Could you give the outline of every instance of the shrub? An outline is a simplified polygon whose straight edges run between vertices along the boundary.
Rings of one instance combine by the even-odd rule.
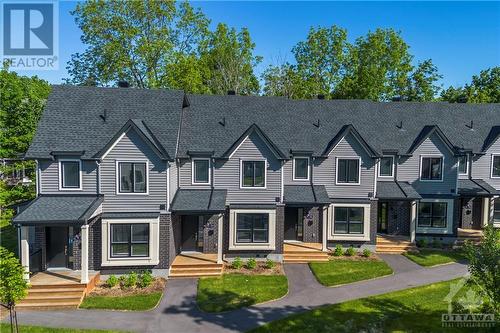
[[[343,254],[343,250],[341,246],[342,245],[337,244],[333,253],[334,256],[342,256]]]
[[[124,285],[126,288],[130,288],[135,287],[138,281],[138,277],[137,273],[133,272],[129,273],[125,279]]]
[[[432,242],[432,247],[435,248],[442,248],[442,243],[439,239],[435,238],[434,238]]]
[[[106,281],[106,284],[105,284],[108,288],[112,288],[116,286],[119,282],[119,279],[114,275],[110,275]]]
[[[274,268],[276,264],[273,260],[269,259],[267,259],[265,263],[265,268],[270,269]]]
[[[415,241],[417,242],[416,243],[417,247],[421,248],[425,248],[427,246],[427,242],[426,239],[419,239]]]
[[[255,269],[257,265],[257,263],[255,259],[254,258],[250,258],[247,262],[246,264],[246,268],[249,269]]]
[[[350,246],[345,252],[344,254],[347,256],[354,256],[356,252],[352,246]]]
[[[371,251],[369,249],[365,248],[362,253],[363,256],[367,258],[371,256]]]
[[[141,288],[145,288],[149,287],[152,283],[153,281],[153,277],[151,271],[147,270],[143,272],[142,273],[139,277],[139,279],[138,286]]]
[[[243,263],[240,257],[236,257],[232,263],[232,268],[236,269],[240,269],[243,265]]]

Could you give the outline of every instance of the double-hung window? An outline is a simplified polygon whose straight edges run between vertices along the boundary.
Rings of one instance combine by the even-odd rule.
[[[380,159],[379,170],[379,177],[393,177],[393,173],[394,157],[392,156],[385,156]]]
[[[360,159],[356,158],[337,158],[337,184],[360,184]]]
[[[73,190],[81,189],[80,174],[81,170],[80,169],[80,161],[60,161],[60,175],[61,189],[75,189]]]
[[[210,160],[208,159],[193,159],[192,164],[192,173],[193,177],[192,182],[194,184],[209,184],[210,182]]]
[[[422,157],[421,162],[421,180],[430,181],[442,181],[443,157]]]
[[[267,243],[269,240],[269,214],[265,213],[237,213],[236,218],[236,243]]]
[[[265,166],[266,162],[264,161],[242,161],[242,172],[241,187],[247,188],[248,187],[265,187],[266,177],[266,170]]]
[[[418,227],[441,228],[447,228],[447,202],[419,202],[418,221]]]
[[[493,155],[492,157],[491,176],[493,178],[500,178],[500,155]]]
[[[110,241],[111,251],[111,257],[149,257],[149,223],[126,224],[120,223],[110,224],[111,232]]]
[[[334,207],[334,234],[363,234],[364,230],[364,207]]]
[[[119,184],[119,193],[147,193],[147,164],[144,162],[118,162]]]
[[[467,175],[468,173],[468,157],[467,155],[463,155],[458,158],[458,173],[461,175]]]
[[[295,157],[293,160],[293,169],[294,175],[293,179],[296,180],[308,180],[309,178],[309,158],[307,157]]]

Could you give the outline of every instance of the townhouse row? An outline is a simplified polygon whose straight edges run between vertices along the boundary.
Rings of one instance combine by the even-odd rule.
[[[500,227],[500,139],[500,106],[496,104],[470,105],[459,104],[325,100],[295,101],[282,98],[232,95],[220,96],[187,95],[183,91],[59,86],[54,86],[32,143],[25,157],[37,161],[37,198],[19,209],[13,223],[18,225],[22,262],[31,272],[65,268],[81,272],[81,281],[87,283],[89,270],[106,274],[151,268],[156,275],[168,276],[173,262],[179,254],[212,254],[218,263],[237,257],[267,258],[282,262],[285,244],[315,244],[323,252],[338,244],[376,251],[377,234],[397,235],[413,242],[419,238],[435,238],[452,243],[460,229],[480,229],[489,224]]]

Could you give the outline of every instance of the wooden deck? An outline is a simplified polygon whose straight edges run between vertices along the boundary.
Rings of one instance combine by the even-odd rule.
[[[56,271],[46,271],[37,273],[30,278],[30,286],[27,297],[20,302],[16,307],[21,310],[25,309],[34,310],[49,310],[65,308],[77,308],[85,296],[94,289],[100,278],[99,272],[89,271],[89,283],[80,283],[80,271],[64,270],[58,270]]]
[[[288,242],[284,244],[284,263],[298,263],[319,262],[323,262],[328,261],[328,252],[323,252],[321,243]]]
[[[223,270],[223,264],[217,264],[217,254],[191,253],[182,253],[177,255],[172,264],[169,278],[192,278],[206,276],[218,276],[222,274]]]
[[[376,253],[388,253],[399,254],[404,253],[410,251],[417,252],[418,250],[414,243],[410,242],[410,236],[394,235],[378,234],[376,240]]]

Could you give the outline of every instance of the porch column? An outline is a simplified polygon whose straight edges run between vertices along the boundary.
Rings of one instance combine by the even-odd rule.
[[[223,220],[224,215],[223,214],[219,214],[218,224],[218,228],[217,247],[217,263],[222,265],[223,261]]]
[[[326,252],[328,250],[327,247],[327,242],[328,216],[328,206],[324,206],[326,207],[323,207],[322,221],[322,251]]]
[[[20,247],[21,265],[23,266],[24,270],[24,279],[29,282],[29,273],[30,269],[29,264],[29,245],[28,241],[29,237],[29,227],[23,226],[22,225],[20,232]]]
[[[88,232],[89,226],[84,224],[81,228],[81,283],[89,283],[88,268],[88,236],[89,230]]]
[[[414,242],[415,241],[416,233],[416,229],[417,209],[417,201],[412,201],[410,204],[410,242]]]
[[[482,217],[482,227],[486,227],[489,223],[490,219],[490,200],[492,200],[488,197],[484,197],[486,198],[483,198]]]

